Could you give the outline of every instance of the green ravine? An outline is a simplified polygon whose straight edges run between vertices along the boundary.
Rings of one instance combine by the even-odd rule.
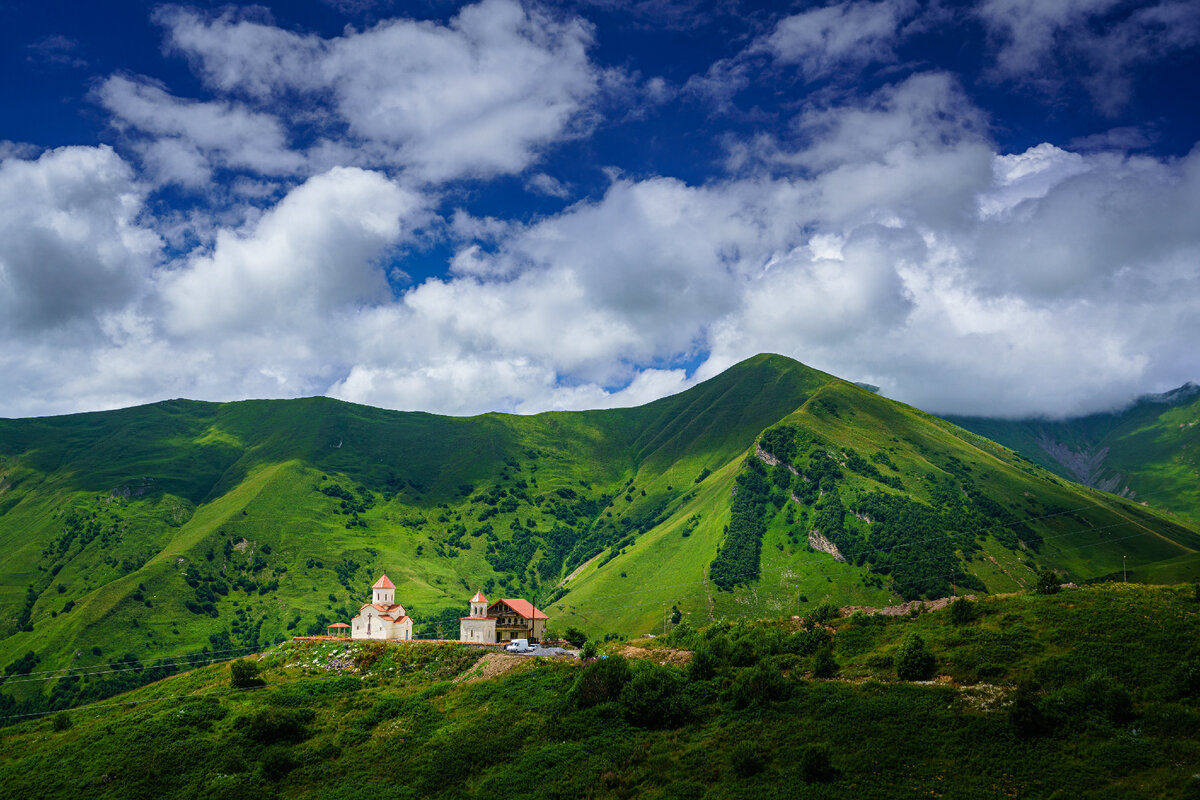
[[[819,608],[802,620],[736,621],[698,630],[685,625],[638,647],[615,643],[596,661],[515,658],[508,671],[486,677],[480,650],[425,643],[288,642],[235,670],[244,689],[234,689],[234,664],[212,664],[150,684],[113,700],[21,721],[0,730],[0,784],[8,797],[89,798],[404,798],[823,798],[853,800],[942,797],[969,800],[1001,797],[1118,800],[1194,798],[1200,790],[1200,595],[1192,586],[1156,587],[1117,583],[1039,594],[996,596],[917,615],[836,618],[836,609]]]
[[[216,404],[179,400],[110,412],[0,422],[0,665],[14,673],[68,668],[103,673],[110,661],[131,656],[146,662],[203,651],[251,650],[352,617],[380,572],[389,574],[421,637],[454,636],[468,598],[480,587],[490,597],[528,597],[550,614],[552,629],[631,634],[662,630],[675,610],[690,623],[790,614],[816,603],[886,605],[918,596],[1009,592],[1033,586],[1036,570],[1050,566],[1077,583],[1127,576],[1133,581],[1172,582],[1200,576],[1200,536],[1192,519],[1071,483],[1008,449],[947,422],[779,356],[759,355],[681,394],[632,409],[458,418],[380,410],[322,398]],[[78,681],[12,682],[0,691],[0,702],[23,708],[64,707],[130,688],[106,673]],[[845,563],[808,545],[814,527],[844,551]],[[789,451],[755,456],[759,442]]]
[[[1066,478],[1140,499],[1146,499],[1195,523],[1200,522],[1200,422],[1200,387],[1190,383],[1166,394],[1143,397],[1125,409],[1062,420],[1029,419],[1013,420],[972,417],[951,417],[956,424],[1015,449],[1030,459]]]

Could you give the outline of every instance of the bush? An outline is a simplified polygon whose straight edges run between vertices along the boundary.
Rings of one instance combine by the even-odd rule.
[[[797,760],[799,774],[802,780],[809,783],[830,781],[837,777],[838,771],[833,767],[829,749],[823,745],[811,745],[803,747]]]
[[[836,619],[840,616],[840,609],[835,605],[831,603],[822,603],[815,608],[809,616],[814,623],[822,624],[826,624]]]
[[[582,647],[588,639],[587,634],[575,627],[568,627],[563,634],[563,638],[569,642],[573,647]]]
[[[928,650],[923,639],[919,634],[911,633],[904,639],[895,656],[895,665],[898,677],[902,680],[909,681],[917,681],[928,680],[933,676],[936,665],[934,657]]]
[[[813,676],[817,678],[827,679],[835,676],[838,672],[839,668],[830,648],[827,646],[819,649],[813,660]]]
[[[582,670],[571,690],[571,699],[578,708],[589,708],[602,703],[617,700],[626,684],[631,680],[632,674],[628,662],[620,656],[612,656],[594,661]]]
[[[731,688],[730,695],[735,708],[742,709],[754,706],[764,706],[778,700],[787,699],[789,687],[781,673],[766,661],[751,668],[744,669],[739,672]]]
[[[239,659],[232,662],[230,670],[230,685],[236,689],[246,689],[261,686],[266,683],[259,677],[258,665],[254,662],[246,659]]]
[[[238,718],[233,727],[243,730],[250,741],[255,744],[267,746],[282,743],[295,743],[305,740],[310,734],[306,725],[315,718],[315,712],[311,709],[266,708],[249,715]]]
[[[646,664],[635,671],[633,676],[620,692],[619,701],[626,720],[631,724],[646,728],[666,728],[679,726],[687,719],[688,707],[685,697],[686,683],[681,673],[677,669]]]
[[[1060,579],[1057,573],[1051,569],[1045,568],[1039,574],[1036,590],[1038,594],[1048,595],[1057,593],[1060,588]]]
[[[594,641],[590,640],[583,643],[581,653],[581,657],[584,659],[593,659],[597,657],[598,653],[598,644]]]
[[[960,597],[953,602],[950,606],[950,621],[956,625],[961,625],[968,624],[976,619],[976,611],[975,604],[965,597]]]
[[[1053,726],[1042,711],[1037,693],[1028,684],[1020,684],[1014,694],[1013,701],[1008,713],[1009,721],[1018,738],[1027,739],[1046,734],[1052,731]]]
[[[57,732],[61,732],[67,730],[73,726],[73,721],[69,714],[63,712],[54,716],[52,722],[52,729]]]
[[[743,779],[749,778],[763,771],[765,767],[765,760],[756,745],[748,741],[741,741],[734,748],[731,755],[731,766],[736,776]]]

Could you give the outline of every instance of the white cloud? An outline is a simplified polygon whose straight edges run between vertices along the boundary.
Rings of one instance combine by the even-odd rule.
[[[0,165],[0,334],[79,327],[93,332],[99,317],[136,299],[161,247],[159,237],[141,223],[142,195],[129,166],[107,146],[93,147],[67,147],[45,152],[37,160],[5,159]]]
[[[159,12],[157,19],[167,28],[171,46],[190,57],[205,82],[220,92],[238,92],[262,104],[279,93],[301,93],[308,102],[328,103],[370,163],[404,166],[428,181],[518,173],[537,160],[541,149],[580,132],[587,123],[587,105],[599,89],[600,75],[587,58],[593,31],[581,18],[565,18],[509,0],[484,0],[461,10],[445,25],[402,19],[385,21],[363,31],[348,30],[343,36],[328,40],[284,31],[269,24],[237,19],[229,12],[210,21],[177,6]]]
[[[1088,90],[1097,109],[1112,116],[1126,107],[1134,91],[1134,68],[1200,45],[1200,6],[1188,0],[1164,0],[1130,5],[1122,0],[985,0],[976,11],[989,30],[997,49],[991,77],[999,81],[1017,81],[1053,95],[1069,80],[1077,80]]]
[[[177,182],[189,185],[203,185],[210,180],[213,166],[249,171],[264,175],[292,175],[303,171],[305,158],[289,149],[287,136],[281,124],[273,116],[250,111],[236,104],[217,102],[199,102],[180,99],[148,81],[115,76],[102,82],[96,91],[101,104],[112,113],[116,127],[135,131],[134,148],[141,152],[151,170],[165,182]]]
[[[249,330],[304,329],[314,320],[361,303],[378,302],[389,295],[378,261],[389,247],[399,242],[422,211],[420,198],[375,173],[353,168],[336,168],[297,187],[244,233],[225,231],[218,235],[211,253],[195,257],[183,268],[163,275],[161,292],[166,304],[165,325],[175,335],[233,336]]]
[[[806,80],[811,81],[826,77],[838,71],[860,69],[873,62],[895,61],[894,47],[900,38],[902,23],[916,11],[916,0],[882,0],[878,2],[844,2],[806,11],[780,20],[772,33],[763,39],[757,46],[771,53],[779,63],[798,65]]]

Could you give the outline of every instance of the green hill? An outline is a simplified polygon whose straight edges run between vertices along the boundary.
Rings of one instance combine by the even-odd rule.
[[[277,645],[256,661],[261,688],[234,689],[229,663],[205,666],[92,706],[23,721],[4,729],[0,773],[6,796],[50,798],[406,798],[844,798],[858,800],[909,798],[1077,797],[1081,799],[1193,798],[1200,787],[1200,650],[1200,607],[1193,589],[1111,584],[1042,595],[991,597],[957,608],[918,615],[830,618],[824,610],[800,622],[740,621],[691,632],[683,626],[643,648],[613,645],[607,658],[590,662],[522,659],[506,673],[485,677],[507,664],[479,662],[481,653],[448,645],[302,642]]]
[[[1032,585],[1036,569],[1050,566],[1076,582],[1120,577],[1125,566],[1132,580],[1174,581],[1200,574],[1200,539],[1191,523],[1168,518],[1133,502],[1070,483],[989,440],[783,357],[762,354],[678,395],[633,409],[459,418],[387,411],[322,398],[216,404],[176,400],[120,411],[0,422],[0,663],[7,671],[96,668],[82,680],[9,684],[0,696],[25,708],[62,707],[130,687],[105,669],[111,661],[254,649],[352,617],[381,571],[390,575],[421,636],[454,636],[468,597],[481,587],[487,596],[528,597],[551,615],[551,628],[628,633],[661,630],[672,617],[693,621],[790,613],[820,602],[883,604],[956,592],[1005,592]]]
[[[956,424],[1001,443],[1062,476],[1084,484],[1131,497],[1156,508],[1177,514],[1195,523],[1200,522],[1200,402],[1200,387],[1190,383],[1164,395],[1145,396],[1130,406],[1117,411],[1061,420],[1028,419],[1012,420],[975,417],[949,417]]]

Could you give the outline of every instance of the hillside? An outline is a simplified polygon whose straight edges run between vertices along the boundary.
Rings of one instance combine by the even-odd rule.
[[[229,663],[215,664],[154,683],[110,702],[24,721],[4,729],[0,776],[8,796],[52,798],[345,798],[575,798],[879,798],[954,797],[1189,798],[1200,788],[1200,651],[1200,604],[1193,589],[1112,584],[1059,592],[986,598],[964,607],[910,616],[829,618],[826,608],[799,622],[738,621],[698,632],[682,626],[643,649],[614,645],[608,659],[588,663],[530,659],[487,679],[477,651],[426,644],[287,643],[258,658],[262,688],[234,690]],[[687,666],[656,666],[669,654]],[[617,652],[648,657],[624,660]]]
[[[680,394],[634,409],[457,418],[379,410],[323,398],[217,404],[177,400],[111,412],[0,422],[0,662],[8,672],[95,667],[83,680],[10,684],[0,698],[28,709],[67,706],[130,687],[107,663],[201,652],[242,653],[352,617],[381,571],[391,576],[420,636],[454,635],[471,594],[528,597],[550,614],[552,629],[578,626],[591,633],[659,631],[672,617],[693,621],[783,614],[824,602],[881,604],[960,591],[1003,592],[1030,586],[1036,569],[1049,566],[1078,582],[1129,574],[1132,580],[1174,581],[1200,575],[1200,539],[1193,527],[1123,499],[1071,484],[986,439],[788,359],[763,354]]]
[[[1063,420],[1026,419],[1012,420],[976,417],[949,417],[955,424],[1010,447],[1040,465],[1068,479],[1147,502],[1151,506],[1177,514],[1195,523],[1200,521],[1200,403],[1200,386],[1188,384],[1168,393],[1143,397],[1125,409]]]

